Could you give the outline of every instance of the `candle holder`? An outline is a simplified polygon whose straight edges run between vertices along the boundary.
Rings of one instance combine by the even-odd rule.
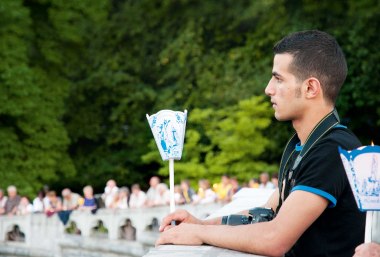
[[[372,218],[375,211],[380,211],[380,147],[375,145],[367,146],[360,147],[351,151],[346,151],[339,147],[339,152],[352,190],[359,210],[367,213],[366,219],[365,240],[366,243],[371,242],[372,226]]]
[[[157,146],[159,150],[162,160],[165,161],[169,160],[169,177],[170,199],[170,212],[175,212],[174,189],[174,160],[179,160],[181,159],[184,141],[186,127],[187,115],[187,109],[183,112],[168,110],[162,110],[150,116],[147,114],[146,116],[155,140]]]

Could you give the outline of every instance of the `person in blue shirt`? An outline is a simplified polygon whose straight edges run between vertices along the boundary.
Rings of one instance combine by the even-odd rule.
[[[95,198],[93,194],[93,190],[92,186],[88,185],[84,187],[83,190],[84,197],[81,202],[80,205],[79,209],[84,210],[89,210],[93,211],[97,209],[97,203]]]

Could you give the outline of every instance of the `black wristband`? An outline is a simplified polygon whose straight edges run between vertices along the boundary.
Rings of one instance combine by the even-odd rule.
[[[223,216],[222,218],[221,225],[226,225],[228,220],[228,217],[230,216]]]

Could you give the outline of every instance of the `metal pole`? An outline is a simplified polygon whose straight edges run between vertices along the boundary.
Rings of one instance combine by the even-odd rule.
[[[169,176],[170,198],[170,211],[172,214],[175,210],[175,205],[174,188],[174,159],[170,158],[169,161]]]
[[[365,243],[370,243],[372,240],[372,219],[374,212],[375,211],[367,211],[366,216],[365,234]]]

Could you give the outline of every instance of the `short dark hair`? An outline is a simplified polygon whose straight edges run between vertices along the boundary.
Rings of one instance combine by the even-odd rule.
[[[312,76],[316,77],[320,81],[322,89],[324,93],[325,99],[330,101],[334,104],[347,75],[347,63],[343,52],[335,38],[325,32],[314,30],[307,31],[304,31],[292,33],[276,43],[273,49],[274,54],[280,54],[287,53],[293,55],[293,60],[289,70],[295,75],[298,80],[304,80]]]

